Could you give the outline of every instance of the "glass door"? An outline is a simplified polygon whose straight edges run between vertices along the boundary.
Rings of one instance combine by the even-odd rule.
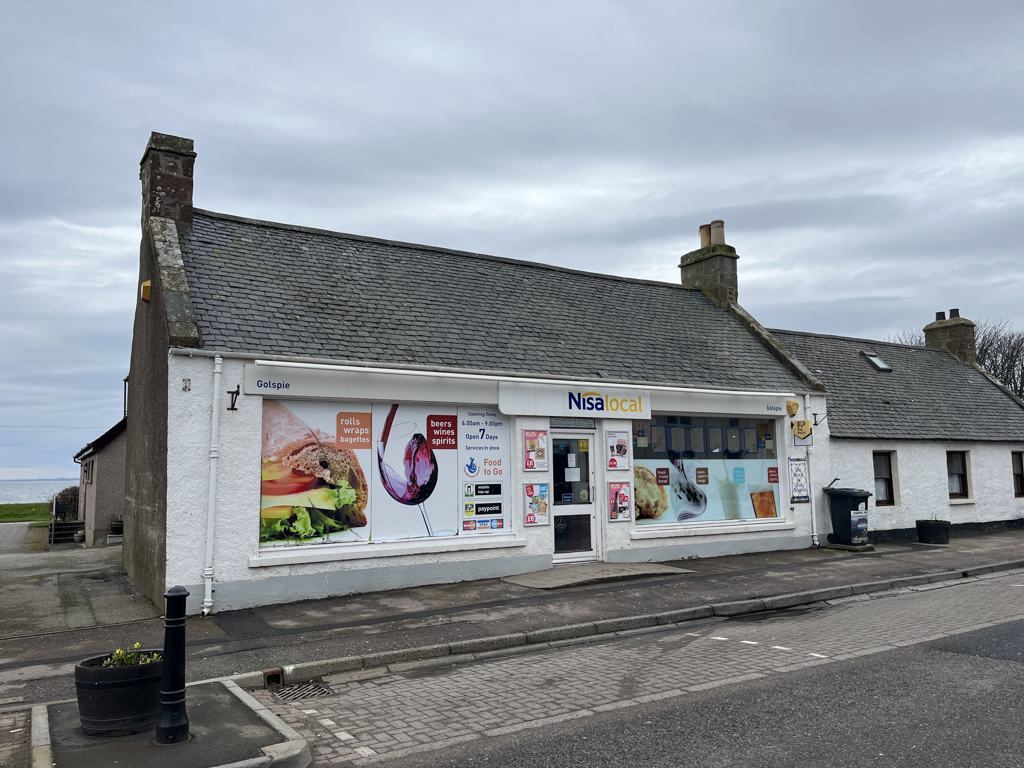
[[[555,562],[570,562],[596,559],[598,555],[596,515],[597,507],[595,496],[595,465],[593,459],[594,440],[592,433],[585,435],[552,434],[553,495],[552,500]]]

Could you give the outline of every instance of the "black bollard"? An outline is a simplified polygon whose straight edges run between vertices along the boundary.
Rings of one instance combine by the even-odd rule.
[[[164,595],[166,601],[165,616],[165,633],[163,653],[163,664],[159,698],[159,709],[156,722],[155,739],[156,744],[176,744],[189,739],[189,723],[186,706],[185,659],[185,624],[186,600],[190,593],[183,586],[173,586]]]

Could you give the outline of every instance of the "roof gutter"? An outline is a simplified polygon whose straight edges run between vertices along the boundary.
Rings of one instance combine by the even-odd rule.
[[[276,359],[268,359],[265,354],[241,353],[185,348],[170,348],[169,354],[178,356],[232,359],[247,361],[260,365],[366,373],[382,373],[386,374],[485,381],[503,381],[584,387],[619,386],[641,388],[645,390],[733,396],[753,396],[794,397],[795,393],[786,391],[782,392],[701,388],[666,383],[658,384],[632,380],[591,380],[569,379],[539,374],[521,374],[504,371],[478,371],[468,372],[464,369],[440,366],[435,368],[409,365],[401,366],[382,363],[341,363],[332,359],[305,357],[284,357]]]

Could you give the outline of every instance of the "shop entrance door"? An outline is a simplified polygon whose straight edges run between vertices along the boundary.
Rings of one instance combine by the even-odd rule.
[[[553,494],[552,499],[554,546],[554,562],[559,563],[587,561],[598,559],[599,553],[594,452],[594,433],[552,433]]]

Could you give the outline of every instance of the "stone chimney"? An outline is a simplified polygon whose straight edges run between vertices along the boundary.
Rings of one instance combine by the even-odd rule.
[[[944,311],[936,312],[935,320],[924,327],[925,346],[930,349],[945,351],[968,365],[975,365],[976,358],[975,323],[960,316],[959,308],[950,308],[948,320]]]
[[[143,221],[151,216],[167,218],[188,225],[192,220],[193,184],[193,173],[196,154],[192,139],[152,132],[140,164],[140,178],[142,185],[143,207]]]
[[[737,283],[737,264],[738,256],[735,249],[725,243],[724,224],[723,220],[715,220],[707,224],[701,225],[699,229],[700,239],[700,248],[682,256],[680,264],[682,287],[699,289],[718,306],[736,305],[738,296]]]

